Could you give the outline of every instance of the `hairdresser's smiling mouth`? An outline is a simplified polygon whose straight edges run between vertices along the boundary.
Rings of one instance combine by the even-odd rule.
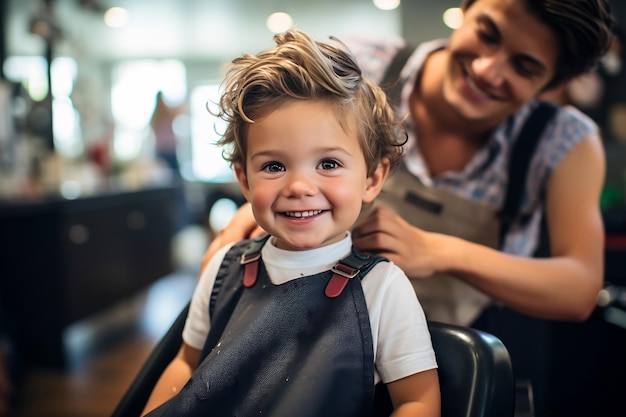
[[[495,94],[484,87],[481,82],[475,79],[465,67],[461,64],[461,75],[464,82],[465,90],[468,95],[476,101],[482,102],[493,101],[505,101],[505,98]]]

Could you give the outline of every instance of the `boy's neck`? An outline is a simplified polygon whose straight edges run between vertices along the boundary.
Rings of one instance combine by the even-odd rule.
[[[349,232],[347,230],[340,238],[323,244],[315,247],[305,248],[298,249],[286,244],[285,242],[274,236],[271,236],[269,242],[275,247],[282,250],[293,252],[301,252],[310,251],[322,248],[336,244],[340,243],[349,236]]]

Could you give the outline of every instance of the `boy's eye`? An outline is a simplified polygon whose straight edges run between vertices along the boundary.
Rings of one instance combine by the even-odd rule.
[[[281,172],[285,171],[285,167],[281,163],[275,162],[270,162],[263,165],[262,170],[265,171],[274,173],[275,172]]]
[[[324,160],[320,162],[319,167],[323,170],[330,170],[338,168],[341,166],[339,162],[335,160],[329,159],[328,160]]]

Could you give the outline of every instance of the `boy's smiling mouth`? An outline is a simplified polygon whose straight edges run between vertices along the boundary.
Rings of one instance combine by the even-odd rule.
[[[315,216],[323,212],[323,210],[309,210],[307,211],[292,211],[284,212],[283,214],[288,217],[301,218],[306,218],[310,217]]]

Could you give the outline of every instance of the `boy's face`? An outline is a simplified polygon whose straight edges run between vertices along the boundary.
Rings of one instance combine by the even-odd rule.
[[[358,137],[351,131],[347,132],[338,124],[332,105],[319,101],[295,101],[277,109],[249,126],[247,141],[246,170],[236,165],[235,170],[245,196],[251,204],[256,220],[263,229],[277,238],[278,247],[291,250],[304,250],[334,243],[342,239],[358,217],[363,203],[372,201],[379,192],[387,172],[382,163],[372,176],[367,177],[365,159]]]
[[[544,24],[526,10],[525,1],[519,0],[476,0],[465,10],[463,25],[451,35],[448,49],[449,57],[443,89],[443,93],[447,102],[457,110],[464,118],[485,121],[498,121],[516,111],[532,98],[538,95],[554,74],[559,49],[558,40],[549,27]]]

